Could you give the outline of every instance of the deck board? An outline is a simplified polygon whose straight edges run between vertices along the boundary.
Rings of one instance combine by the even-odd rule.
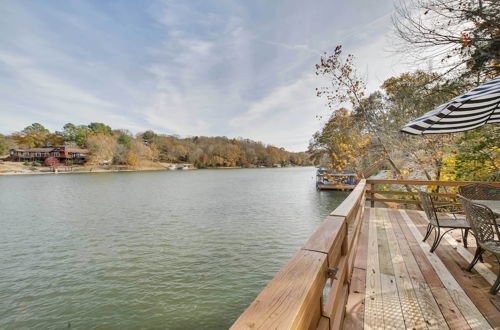
[[[426,224],[426,218],[418,211],[377,208],[366,208],[363,220],[349,296],[346,308],[345,327],[351,329],[383,329],[394,328],[427,329],[483,329],[500,328],[500,312],[498,308],[498,298],[488,293],[490,282],[496,266],[488,264],[481,268],[479,272],[475,270],[471,273],[464,271],[474,247],[460,248],[455,235],[444,239],[435,253],[430,253],[429,242],[422,242]]]
[[[442,317],[438,319],[433,310],[437,306],[429,290],[425,286],[418,283],[412,283],[396,237],[389,218],[389,213],[384,209],[383,218],[384,226],[391,257],[394,269],[396,281],[402,306],[404,313],[404,317],[406,328],[416,329],[435,328],[440,321],[445,321]]]
[[[472,305],[471,309],[468,308],[469,304],[467,300],[464,307],[470,312],[475,312],[476,308],[490,323],[495,325],[500,329],[500,311],[490,300],[495,297],[488,292],[491,285],[475,268],[472,272],[464,271],[468,263],[447,241],[443,240],[435,252],[438,259],[441,260],[448,270],[452,275],[461,291],[468,297]],[[423,218],[421,214],[417,212],[408,212],[408,215],[414,224],[419,225],[419,229],[422,234],[424,228],[427,224],[427,220]],[[482,322],[479,326],[483,326]]]
[[[370,209],[369,223],[367,267],[366,274],[366,285],[364,319],[364,327],[368,329],[384,329],[384,319],[382,293],[382,287],[380,275],[378,253],[377,231],[375,222],[373,220],[375,216],[375,209]]]

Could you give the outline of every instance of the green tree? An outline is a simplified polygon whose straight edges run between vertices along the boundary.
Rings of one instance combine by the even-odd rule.
[[[448,174],[452,175],[451,179],[461,180],[494,181],[500,181],[500,126],[486,125],[483,127],[466,132],[458,138],[456,146],[451,153],[450,157],[445,161],[445,170]]]
[[[34,123],[30,125],[23,129],[23,132],[26,133],[34,132],[46,134],[50,134],[50,131],[43,126],[42,124],[38,123]]]
[[[86,146],[86,142],[87,138],[92,132],[86,125],[79,125],[77,126],[71,123],[67,123],[63,128],[63,137],[66,142],[71,142],[77,145],[82,148]]]
[[[364,111],[370,112],[372,117],[376,117],[379,126],[380,136],[392,146],[392,150],[404,157],[409,157],[429,180],[433,179],[440,180],[443,162],[447,152],[452,146],[458,135],[449,134],[416,136],[400,133],[399,129],[408,122],[422,115],[461,93],[465,87],[461,84],[450,82],[437,74],[420,71],[406,73],[387,79],[382,86],[384,94],[376,94],[377,102],[366,101]]]
[[[24,128],[21,132],[13,133],[13,138],[16,142],[16,143],[20,145],[24,145],[30,147],[43,147],[51,142],[50,135],[50,131],[42,125],[38,123],[34,123]]]
[[[148,144],[152,142],[157,136],[157,134],[151,130],[149,130],[144,132],[139,136],[141,136],[144,142],[144,143]]]
[[[127,149],[131,149],[130,148],[132,144],[133,139],[130,135],[126,134],[122,134],[118,137],[117,142],[122,145]]]
[[[11,137],[0,134],[0,156],[2,156],[8,153],[9,150],[15,148],[16,146],[15,142],[14,141]]]
[[[105,124],[96,122],[93,122],[89,124],[88,127],[92,132],[96,134],[100,134],[109,135],[109,136],[113,135],[113,132],[110,126],[106,125]]]

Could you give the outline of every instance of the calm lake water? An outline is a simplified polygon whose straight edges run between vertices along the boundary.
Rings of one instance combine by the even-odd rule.
[[[323,220],[345,197],[347,193],[315,191],[314,183],[315,168],[212,170],[128,173],[0,176],[0,329],[227,329],[282,266],[305,242]]]

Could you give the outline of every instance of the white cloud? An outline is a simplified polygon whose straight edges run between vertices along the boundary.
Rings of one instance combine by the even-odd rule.
[[[306,74],[292,83],[275,89],[262,99],[251,104],[248,111],[234,118],[229,122],[234,132],[238,132],[243,136],[251,136],[258,140],[264,141],[271,144],[282,146],[295,151],[302,151],[307,148],[307,144],[312,134],[321,127],[322,123],[317,116],[326,114],[323,100],[319,99],[315,94],[315,88],[318,83],[317,76],[310,74]]]
[[[21,129],[32,122],[41,122],[52,129],[60,129],[65,122],[85,123],[99,121],[136,132],[152,128],[161,133],[185,135],[215,135],[240,136],[296,150],[305,150],[311,136],[321,125],[316,115],[329,115],[324,101],[315,96],[315,88],[322,85],[314,74],[314,65],[323,51],[331,51],[336,44],[345,43],[345,50],[356,55],[361,70],[367,72],[369,89],[374,89],[387,77],[400,71],[402,66],[385,51],[387,34],[390,28],[388,4],[391,0],[379,3],[358,1],[338,4],[327,0],[314,6],[301,2],[227,2],[217,3],[199,2],[195,7],[191,2],[155,1],[152,7],[144,12],[111,12],[105,7],[70,2],[57,6],[16,3],[0,5],[8,14],[0,23],[5,32],[0,37],[0,119],[4,132]],[[344,17],[346,13],[357,13],[352,18]]]

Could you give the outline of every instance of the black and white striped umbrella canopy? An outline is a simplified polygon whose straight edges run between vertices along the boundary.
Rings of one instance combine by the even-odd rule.
[[[400,131],[414,135],[433,134],[452,133],[470,130],[481,126],[485,124],[500,123],[500,76],[488,82],[473,89],[467,93],[457,97],[405,125]]]

